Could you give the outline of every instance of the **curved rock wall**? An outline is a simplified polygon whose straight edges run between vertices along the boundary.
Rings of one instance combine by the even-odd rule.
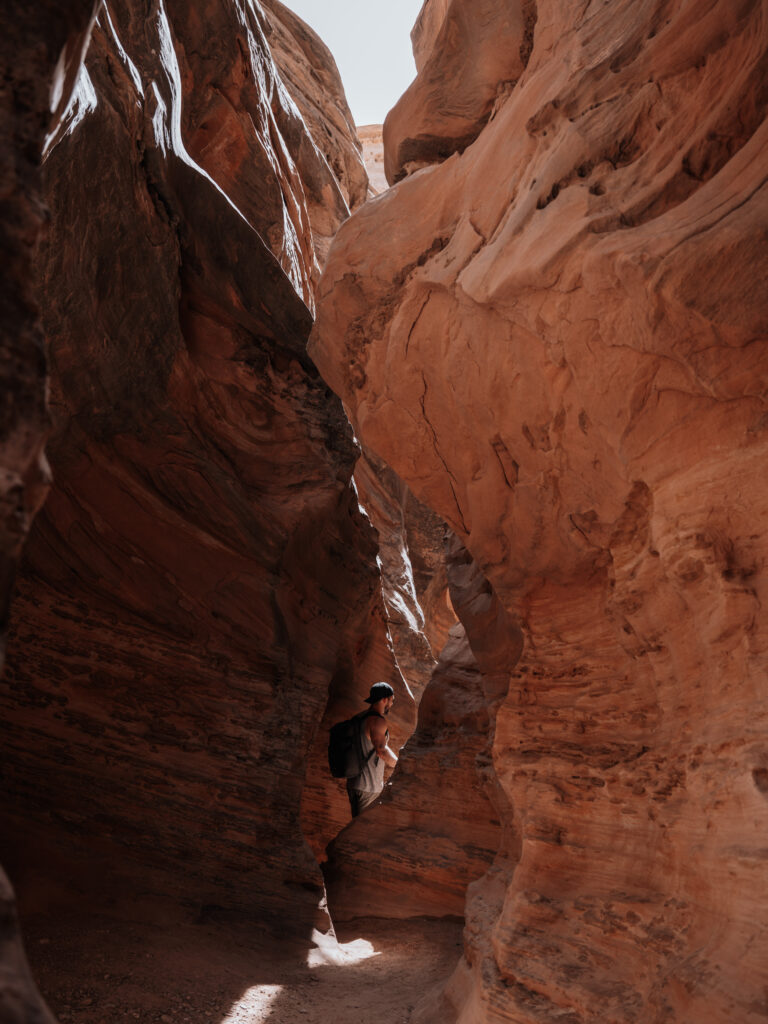
[[[94,0],[71,0],[67,3],[41,3],[33,6],[9,0],[5,11],[7,23],[0,39],[0,66],[4,82],[0,94],[0,121],[4,142],[0,155],[0,250],[4,269],[0,286],[0,381],[3,397],[0,431],[0,668],[3,661],[11,591],[21,549],[32,520],[47,491],[49,472],[42,450],[49,423],[45,400],[45,357],[34,269],[35,248],[47,214],[42,198],[41,153],[52,108],[60,112],[68,102],[89,38],[95,11]]]
[[[323,883],[299,822],[305,774],[326,741],[320,726],[328,702],[357,703],[375,678],[390,678],[398,691],[399,727],[407,732],[415,712],[391,655],[377,569],[375,537],[349,484],[357,450],[339,401],[327,389],[305,352],[321,241],[348,215],[345,195],[362,187],[362,163],[352,172],[354,141],[339,124],[340,90],[329,99],[335,141],[319,151],[279,73],[267,42],[268,17],[258,4],[217,0],[201,7],[172,0],[145,5],[104,5],[71,103],[59,119],[47,146],[46,183],[53,221],[40,257],[41,297],[50,356],[52,433],[48,451],[56,482],[29,538],[14,607],[6,676],[0,685],[3,787],[0,853],[12,875],[31,887],[38,871],[94,895],[104,888],[170,892],[189,900],[278,914],[283,929],[314,924]],[[307,789],[334,803],[338,826],[350,813],[320,764]],[[304,27],[296,52],[323,53]],[[336,146],[345,153],[341,181],[328,165]],[[314,97],[319,127],[325,97]]]
[[[362,160],[362,149],[333,56],[326,46],[306,24],[278,0],[263,0],[262,6],[267,17],[265,33],[282,78],[299,109],[315,144],[332,171],[349,209],[354,210],[367,199],[368,185],[366,170]],[[326,246],[330,243],[335,228],[331,225],[324,239]],[[328,205],[327,196],[320,196],[317,201],[320,209]],[[316,242],[320,233],[317,225],[313,224]]]
[[[361,505],[369,516],[378,535],[384,598],[389,630],[400,669],[418,702],[434,667],[439,654],[456,619],[448,598],[444,559],[444,526],[432,512],[418,501],[392,470],[372,453],[364,452],[355,469],[355,482]]]
[[[46,366],[34,269],[35,249],[46,219],[40,170],[41,154],[52,108],[59,111],[67,105],[87,45],[97,4],[90,0],[30,4],[9,0],[4,7],[3,31],[0,35],[0,124],[4,144],[0,148],[0,249],[3,271],[0,281],[0,388],[3,398],[0,420],[0,673],[4,663],[9,612],[17,566],[30,525],[47,492],[50,476],[43,449],[49,424],[46,402]],[[53,1020],[34,984],[24,954],[13,889],[0,868],[0,1004],[6,1024],[52,1024]]]
[[[386,178],[391,184],[419,168],[444,159],[472,143],[487,122],[497,100],[514,86],[526,65],[530,52],[536,13],[535,2],[500,3],[496,0],[426,0],[412,34],[414,54],[418,70],[417,77],[387,117],[383,127]]]
[[[310,351],[351,414],[356,434],[456,531],[521,634],[525,645],[494,719],[491,762],[507,803],[505,839],[496,866],[470,889],[466,957],[435,1019],[479,1021],[759,1021],[765,1012],[766,849],[768,725],[764,697],[768,633],[760,611],[766,601],[766,501],[760,471],[767,455],[768,305],[766,64],[768,7],[758,0],[696,4],[673,0],[495,5],[496,14],[536,23],[524,69],[514,85],[502,83],[484,125],[474,111],[474,143],[447,126],[429,58],[390,122],[388,156],[396,176],[409,170],[399,139],[442,138],[445,147],[419,151],[417,163],[431,162],[360,210],[338,233],[323,280]],[[452,4],[467,21],[469,54],[495,48],[470,4]],[[475,657],[499,644],[480,623],[464,623]],[[455,61],[458,43],[433,55]]]

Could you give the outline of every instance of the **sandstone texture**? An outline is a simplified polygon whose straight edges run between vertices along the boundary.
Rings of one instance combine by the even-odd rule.
[[[60,111],[68,102],[90,34],[96,6],[92,0],[30,4],[10,1],[4,5],[3,31],[0,40],[0,136],[0,257],[3,269],[0,285],[0,390],[3,396],[0,417],[0,673],[4,662],[6,633],[14,579],[21,551],[33,517],[48,492],[49,472],[43,449],[49,423],[46,402],[46,366],[33,269],[36,244],[46,221],[40,167],[42,150],[52,108]],[[52,1024],[53,1019],[33,982],[23,949],[13,889],[0,868],[0,1013],[4,1024]]]
[[[485,791],[502,818],[496,861],[469,889],[464,958],[441,1003],[423,1007],[421,1019],[469,1022],[756,1022],[765,1017],[768,868],[768,712],[766,708],[766,493],[761,473],[768,451],[768,193],[766,189],[768,7],[757,0],[695,4],[674,0],[478,5],[458,2],[424,6],[419,76],[384,127],[389,178],[400,182],[357,212],[339,231],[323,276],[310,352],[352,417],[355,434],[452,528],[504,613],[488,621],[469,604],[458,609],[475,662],[492,676],[487,762],[499,788]],[[339,837],[333,862],[344,901],[344,870],[356,871],[364,833],[378,833],[379,821],[415,822],[430,800],[412,781],[409,761],[430,745],[417,729],[395,774],[391,798]],[[381,864],[413,857],[414,833],[381,848]],[[447,693],[468,661],[448,650],[438,669]],[[461,730],[446,727],[453,758],[460,761]],[[413,911],[425,913],[420,879],[413,879]],[[391,899],[406,912],[405,871]],[[476,789],[466,764],[466,807],[474,806]]]
[[[49,352],[52,490],[30,533],[14,606],[6,674],[0,685],[0,742],[3,748],[0,856],[24,895],[34,894],[43,874],[98,901],[113,892],[163,893],[200,905],[245,909],[256,920],[277,919],[283,931],[323,925],[322,878],[307,840],[319,850],[349,817],[346,795],[327,776],[324,728],[384,677],[395,685],[399,706],[392,730],[404,739],[416,718],[413,703],[397,668],[387,633],[373,531],[349,482],[358,451],[342,409],[305,353],[322,246],[365,193],[365,177],[334,67],[318,64],[316,92],[311,93],[306,67],[324,59],[324,47],[278,4],[169,3],[103,5],[71,100],[58,112],[46,147],[45,184],[52,221],[39,258],[40,298]]]
[[[496,101],[514,86],[526,65],[530,52],[536,15],[535,0],[501,3],[496,0],[427,0],[412,33],[414,52],[418,73],[416,79],[386,118],[383,128],[385,152],[384,164],[387,181],[391,184],[415,169],[444,159],[472,143],[488,120]]]
[[[0,42],[0,126],[3,142],[0,152],[0,254],[4,271],[0,287],[0,382],[3,398],[0,420],[0,671],[3,659],[11,589],[22,545],[32,519],[47,491],[48,469],[42,449],[49,424],[45,402],[45,362],[43,336],[39,320],[33,265],[35,246],[45,221],[40,172],[41,154],[52,107],[61,109],[68,102],[89,37],[95,10],[94,0],[70,0],[66,3],[27,4],[10,0],[5,6],[4,28]]]
[[[348,213],[366,201],[368,190],[367,169],[335,61],[327,47],[305,23],[278,0],[263,0],[261,5],[265,15],[264,32],[282,80],[299,110],[311,136],[311,144],[304,131],[296,131],[298,139],[290,141],[302,151],[306,151],[311,164],[316,163],[318,151],[333,174],[301,174],[312,223],[314,245],[321,265],[340,222]]]
[[[372,453],[364,451],[355,468],[354,478],[360,504],[371,520],[378,537],[380,566],[388,628],[400,669],[418,702],[456,618],[448,594],[444,554],[445,526],[427,507],[421,504],[392,470]]]

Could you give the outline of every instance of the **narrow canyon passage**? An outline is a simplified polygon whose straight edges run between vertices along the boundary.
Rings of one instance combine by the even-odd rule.
[[[328,47],[279,0],[70,0],[29,6],[12,0],[0,95],[9,144],[2,154],[3,461],[0,467],[3,672],[0,682],[0,864],[0,932],[0,1008],[12,1024],[140,1021],[144,1024],[355,1024],[379,1019],[428,1024],[756,1024],[768,1017],[768,632],[766,459],[768,444],[768,0],[424,0],[411,35],[417,75],[382,125],[384,187],[372,189],[340,77]],[[396,698],[388,724],[399,759],[376,805],[352,822],[344,783],[327,771],[328,727],[361,710],[374,681],[388,680]]]

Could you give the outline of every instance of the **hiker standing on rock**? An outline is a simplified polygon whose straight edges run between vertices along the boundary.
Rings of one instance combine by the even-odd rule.
[[[347,790],[353,818],[357,816],[373,804],[383,791],[385,764],[394,767],[399,759],[389,745],[389,734],[385,718],[394,703],[394,691],[391,685],[385,682],[378,682],[372,685],[366,701],[371,708],[357,717],[360,721],[360,737],[363,759],[363,767],[360,773],[347,779]]]

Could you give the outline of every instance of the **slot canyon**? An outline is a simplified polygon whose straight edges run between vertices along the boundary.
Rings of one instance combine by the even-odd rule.
[[[417,75],[383,122],[357,130],[333,56],[314,31],[279,0],[7,0],[2,43],[2,445],[0,746],[0,1024],[374,1024],[760,1024],[768,1019],[768,574],[768,491],[759,478],[768,453],[768,0],[424,0],[411,35]],[[344,781],[329,776],[328,728],[359,711],[377,679],[392,684],[391,743],[400,755],[377,803],[352,821]]]

